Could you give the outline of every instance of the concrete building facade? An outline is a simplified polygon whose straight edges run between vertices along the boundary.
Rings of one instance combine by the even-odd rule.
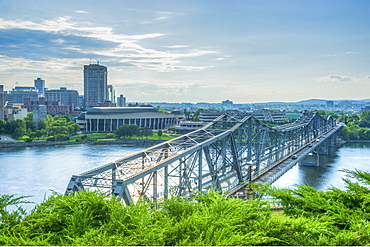
[[[263,109],[261,110],[257,110],[252,112],[251,115],[257,119],[262,121],[277,122],[277,123],[285,121],[289,121],[285,112],[286,111],[273,110],[267,109]]]
[[[45,93],[45,97],[46,97],[48,101],[60,101],[60,104],[63,105],[73,104],[75,108],[76,107],[79,106],[79,95],[78,91],[74,90],[69,90],[65,87],[60,87],[60,89],[47,90]]]
[[[49,114],[53,116],[58,115],[60,115],[71,114],[74,109],[73,104],[62,105],[61,106],[60,101],[49,101],[45,98],[40,96],[39,100],[34,101],[27,98],[24,101],[24,103],[23,108],[27,108],[28,112],[33,112],[35,106],[39,106],[42,105],[46,106],[47,112],[47,114]]]
[[[33,121],[36,123],[40,122],[41,120],[45,120],[47,117],[47,106],[45,105],[35,105],[32,107],[33,115]]]
[[[29,98],[32,100],[38,100],[38,99],[41,95],[39,91],[35,88],[37,87],[21,87],[17,86],[9,92],[12,95],[13,99],[13,103],[23,103],[23,102],[25,98]]]
[[[111,102],[112,103],[116,103],[115,90],[113,86],[114,85],[107,85],[107,91],[108,93],[107,100]]]
[[[120,97],[117,97],[117,106],[120,107],[125,107],[126,105],[126,97],[123,97],[123,95],[120,95]]]
[[[107,67],[103,66],[99,64],[84,65],[84,106],[87,108],[94,107],[98,105],[98,103],[103,103],[107,100],[108,96],[107,81]]]
[[[205,122],[193,121],[181,121],[175,128],[177,133],[183,133],[193,131],[203,127],[206,123]]]
[[[28,112],[27,109],[23,108],[19,108],[13,107],[15,108],[5,108],[3,112],[4,112],[4,120],[9,122],[10,121],[20,119],[22,119],[27,116]]]
[[[91,108],[85,113],[79,115],[76,122],[85,130],[93,132],[96,131],[115,131],[120,126],[124,124],[135,124],[141,127],[149,127],[154,130],[167,128],[175,126],[179,121],[183,119],[183,115],[159,112],[157,109],[150,105],[144,105],[137,107],[97,107]]]

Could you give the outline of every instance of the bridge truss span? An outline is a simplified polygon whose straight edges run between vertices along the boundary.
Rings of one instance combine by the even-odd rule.
[[[251,116],[241,117],[237,115],[224,114],[202,128],[176,138],[151,147],[142,151],[96,168],[78,175],[72,176],[68,185],[66,193],[83,190],[98,190],[109,195],[121,197],[127,205],[133,203],[140,197],[144,197],[151,201],[174,196],[188,197],[196,191],[205,191],[211,188],[225,192],[236,191],[243,182],[252,181],[271,169],[283,160],[292,155],[298,150],[336,126],[336,121],[332,117],[321,116],[315,111],[305,111],[294,123],[273,127],[268,126]]]

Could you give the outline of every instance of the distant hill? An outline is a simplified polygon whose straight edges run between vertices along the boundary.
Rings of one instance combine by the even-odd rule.
[[[298,104],[326,104],[326,100],[327,101],[329,100],[317,99],[312,99],[308,100],[305,100],[297,102],[295,103]],[[363,104],[370,103],[370,99],[356,100],[350,100],[345,99],[341,100],[333,100],[333,102],[337,104],[338,103],[345,101],[347,101],[351,102],[355,104]]]
[[[305,100],[297,102],[295,103],[298,104],[326,104],[326,101],[328,100],[318,99],[308,99],[310,100]]]

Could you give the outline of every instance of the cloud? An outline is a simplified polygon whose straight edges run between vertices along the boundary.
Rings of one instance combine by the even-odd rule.
[[[47,32],[52,33],[59,33],[67,36],[71,35],[94,38],[107,41],[120,43],[122,42],[126,42],[129,40],[134,40],[136,41],[141,39],[154,38],[164,35],[160,33],[154,33],[139,35],[133,35],[115,34],[110,27],[97,27],[90,23],[79,23],[71,21],[71,17],[69,16],[58,17],[56,20],[46,20],[40,23],[37,23],[29,21],[23,21],[18,19],[14,21],[8,21],[0,18],[0,29],[20,29],[35,30]]]
[[[333,54],[325,55],[328,57],[333,57],[340,56],[351,55],[358,54],[358,52],[350,51],[346,51],[348,52],[344,52],[339,54]]]
[[[358,54],[358,52],[348,51],[344,53],[341,54],[344,55],[349,55],[354,54]]]
[[[172,49],[182,48],[186,48],[190,46],[188,45],[175,45],[171,46],[164,46],[164,47]]]
[[[90,12],[79,10],[75,11],[77,13],[86,14]]]
[[[169,18],[170,17],[161,16],[163,17],[158,17],[154,19],[156,20],[161,20]]]
[[[344,82],[354,80],[355,78],[350,77],[346,76],[336,75],[327,75],[329,76],[321,77],[316,79],[317,81],[326,82]]]
[[[56,40],[52,40],[50,41],[58,44],[62,44],[67,42],[66,41],[62,39],[54,39]]]
[[[153,33],[130,35],[116,33],[109,27],[95,26],[94,24],[85,22],[81,23],[75,22],[68,15],[51,20],[46,20],[39,23],[21,20],[7,20],[0,18],[0,31],[13,34],[18,31],[18,35],[13,35],[15,40],[24,35],[23,47],[16,53],[2,53],[9,56],[13,56],[17,55],[33,59],[42,59],[42,53],[47,57],[67,57],[74,58],[83,56],[92,58],[95,56],[101,60],[108,61],[117,61],[126,64],[130,64],[145,69],[155,70],[161,72],[166,72],[176,70],[201,70],[211,67],[206,65],[199,66],[189,65],[180,65],[180,60],[208,55],[218,53],[217,51],[196,49],[185,49],[181,52],[175,51],[162,51],[154,49],[148,49],[139,44],[140,40],[157,38],[165,35],[161,33]],[[175,45],[173,46],[164,46],[171,49],[178,48],[186,48],[190,46],[186,45]],[[31,50],[31,52],[27,52],[29,46],[39,46],[39,50]],[[47,47],[43,52],[42,47]],[[26,39],[32,39],[31,42]],[[36,57],[38,53],[40,58]]]

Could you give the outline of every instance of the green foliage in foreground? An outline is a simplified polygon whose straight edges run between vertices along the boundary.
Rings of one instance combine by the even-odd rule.
[[[226,198],[213,191],[206,194],[199,194],[190,199],[172,198],[156,205],[141,201],[132,206],[126,206],[114,199],[108,200],[97,193],[89,192],[81,192],[73,196],[54,195],[36,207],[28,215],[18,206],[11,213],[7,211],[8,205],[16,206],[25,199],[4,195],[0,197],[0,245],[7,245],[101,245],[142,245],[163,246],[167,245],[198,246],[221,245],[225,246],[248,245],[310,245],[370,245],[370,239],[370,174],[359,171],[347,171],[352,178],[356,178],[358,182],[346,179],[347,187],[345,191],[333,188],[327,191],[318,191],[306,186],[298,186],[292,189],[277,189],[269,187],[259,187],[260,192],[272,195],[283,205],[284,213],[278,213],[271,211],[269,206],[262,208],[267,203],[260,200],[246,201],[233,198]]]

